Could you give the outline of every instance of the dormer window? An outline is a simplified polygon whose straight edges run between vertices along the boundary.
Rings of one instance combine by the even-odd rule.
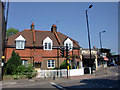
[[[22,36],[21,34],[20,36],[15,39],[16,43],[16,49],[24,49],[25,45],[25,40]]]
[[[53,44],[52,40],[48,37],[46,37],[43,42],[44,51],[45,50],[52,50],[52,46]]]
[[[73,48],[73,43],[68,37],[64,42],[64,46],[68,46],[68,49],[71,51]]]

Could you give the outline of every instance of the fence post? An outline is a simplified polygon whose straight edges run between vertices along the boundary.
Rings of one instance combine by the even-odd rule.
[[[91,67],[89,67],[90,75],[91,73]]]
[[[46,73],[44,69],[44,78],[46,78]]]

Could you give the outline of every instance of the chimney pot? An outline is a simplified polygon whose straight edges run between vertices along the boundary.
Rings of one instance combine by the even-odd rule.
[[[51,30],[53,32],[57,32],[57,28],[55,24],[53,24]]]
[[[32,23],[31,27],[31,31],[35,30],[34,29],[34,23]]]

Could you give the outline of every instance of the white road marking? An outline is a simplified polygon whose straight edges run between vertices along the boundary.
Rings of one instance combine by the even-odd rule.
[[[59,88],[60,89],[67,90],[62,87],[52,82],[50,82],[51,84]]]

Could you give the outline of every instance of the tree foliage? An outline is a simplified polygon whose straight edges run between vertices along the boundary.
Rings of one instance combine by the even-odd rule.
[[[7,75],[10,74],[12,75],[16,73],[16,70],[18,66],[22,64],[22,62],[20,58],[19,54],[15,53],[14,49],[11,56],[11,58],[7,61],[6,68],[6,73]]]
[[[19,32],[19,30],[18,29],[10,28],[6,31],[6,37],[8,37],[15,34]]]
[[[71,68],[70,64],[66,64],[66,60],[65,59],[61,65],[60,64],[60,69],[67,69],[67,65],[69,65],[70,70]]]

